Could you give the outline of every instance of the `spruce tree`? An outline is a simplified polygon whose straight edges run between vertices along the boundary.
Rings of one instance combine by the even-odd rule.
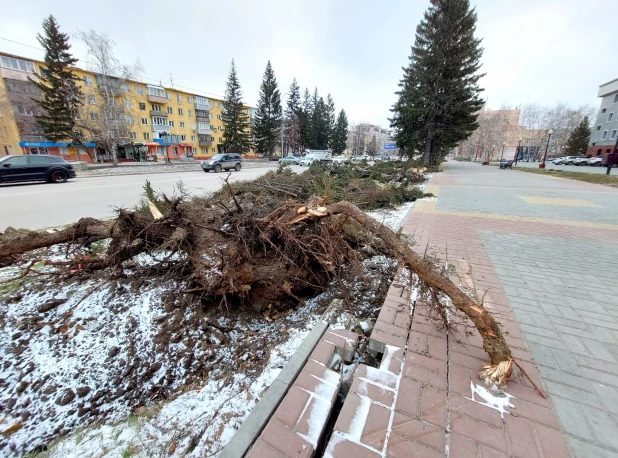
[[[260,90],[254,129],[254,134],[256,141],[256,148],[258,153],[263,154],[268,154],[268,158],[272,158],[277,142],[278,144],[280,134],[282,114],[280,95],[275,75],[270,62],[268,61],[264,74]]]
[[[348,122],[346,114],[343,108],[338,115],[334,130],[333,132],[331,149],[334,155],[341,155],[345,151],[347,142],[348,128]]]
[[[248,114],[244,111],[247,109],[243,106],[241,86],[238,79],[234,60],[232,60],[228,77],[223,104],[222,119],[224,126],[223,141],[224,139],[224,148],[229,152],[241,154],[245,154],[250,151],[251,143],[251,128]]]
[[[479,95],[482,90],[477,83],[483,75],[478,72],[481,66],[480,60],[483,50],[480,45],[481,40],[475,38],[477,16],[475,10],[470,8],[469,0],[430,0],[431,4],[416,30],[416,38],[409,61],[399,85],[398,99],[392,109],[393,115],[391,122],[397,144],[407,156],[422,151],[428,164],[436,164],[448,150],[469,137],[478,126],[476,117],[484,102]]]
[[[313,130],[312,123],[314,107],[313,106],[311,96],[307,88],[304,90],[302,106],[300,124],[300,141],[303,149],[309,148],[313,148]]]
[[[582,120],[578,126],[574,129],[568,139],[566,147],[566,155],[572,156],[584,154],[587,150],[590,141],[591,133],[590,122],[587,116],[582,119]]]
[[[289,89],[287,104],[285,112],[286,122],[286,140],[292,152],[295,153],[300,150],[301,143],[300,134],[300,120],[302,115],[301,98],[300,88],[295,77]]]
[[[78,79],[70,68],[78,61],[69,51],[70,47],[68,34],[60,32],[58,23],[54,17],[51,15],[43,21],[44,35],[37,34],[37,39],[45,51],[44,61],[46,68],[40,77],[34,77],[29,79],[41,91],[42,97],[38,99],[32,99],[43,109],[40,114],[35,115],[35,121],[42,130],[45,137],[54,142],[69,140],[79,147],[83,147],[83,139],[80,132],[76,127],[79,110],[83,103],[83,96],[77,83]],[[77,148],[77,159],[79,160],[79,148]]]
[[[376,134],[373,135],[373,136],[366,146],[366,152],[370,155],[375,155],[378,153],[378,149],[379,147]]]
[[[313,145],[313,149],[324,150],[328,148],[329,132],[329,119],[327,107],[322,97],[320,97],[317,102],[313,111],[312,121],[313,137],[312,135]]]
[[[328,146],[332,148],[332,142],[337,116],[334,101],[329,93],[326,100],[326,111],[328,118]]]

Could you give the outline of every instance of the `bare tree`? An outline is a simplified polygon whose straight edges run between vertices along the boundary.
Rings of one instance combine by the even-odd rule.
[[[361,155],[365,153],[366,143],[365,135],[360,128],[359,124],[355,123],[350,126],[348,133],[348,137],[347,146],[352,155],[352,156],[356,156]]]
[[[95,142],[111,157],[113,164],[117,166],[117,153],[118,145],[128,142],[130,138],[129,131],[131,126],[135,121],[127,113],[127,108],[131,106],[130,83],[144,71],[139,61],[129,66],[121,63],[114,55],[115,43],[107,36],[94,30],[77,32],[78,37],[86,46],[90,69],[96,76],[99,97],[93,94],[87,94],[80,125],[89,132]]]

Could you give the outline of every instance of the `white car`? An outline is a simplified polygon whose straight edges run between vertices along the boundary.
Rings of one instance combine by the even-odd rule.
[[[565,158],[563,157],[559,157],[561,158],[556,158],[551,161],[553,164],[558,165],[563,165],[565,162]]]
[[[350,160],[345,156],[336,156],[332,157],[332,162],[335,164],[349,164],[350,162]]]
[[[596,157],[590,158],[588,162],[588,165],[595,166],[602,166],[603,160],[604,159],[600,156],[598,156]]]
[[[568,156],[564,158],[564,164],[569,165],[573,165],[574,161],[574,160],[579,158],[579,156]]]
[[[589,163],[589,158],[587,157],[578,157],[573,160],[573,165],[581,166],[590,164]]]
[[[366,155],[360,155],[352,158],[352,162],[370,161],[370,156]]]

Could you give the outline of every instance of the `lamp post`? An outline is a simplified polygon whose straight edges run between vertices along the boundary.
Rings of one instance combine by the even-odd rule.
[[[551,137],[552,133],[553,135],[553,130],[551,129],[549,129],[548,134],[548,139],[542,162],[543,163],[539,164],[539,168],[544,169],[545,167],[546,158],[550,141]]]
[[[503,160],[503,156],[506,142],[503,142],[502,146],[502,150],[500,160],[501,161]]]
[[[515,165],[517,165],[518,157],[520,153],[521,147],[522,138],[521,137],[518,139],[518,143],[517,152],[516,150],[514,161]]]

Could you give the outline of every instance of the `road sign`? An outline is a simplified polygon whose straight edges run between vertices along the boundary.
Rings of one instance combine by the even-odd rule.
[[[383,147],[383,150],[393,150],[393,152],[396,148],[396,144],[394,143],[385,143]]]

